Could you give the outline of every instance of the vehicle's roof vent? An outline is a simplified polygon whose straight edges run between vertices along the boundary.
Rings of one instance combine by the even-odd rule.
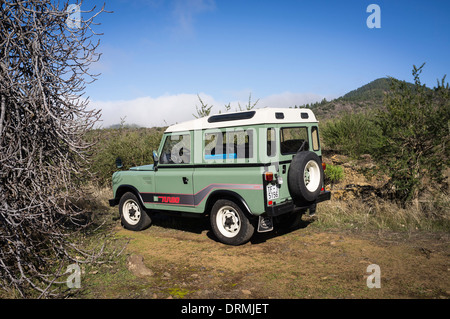
[[[239,120],[244,120],[253,118],[256,112],[254,111],[246,111],[248,112],[243,112],[227,114],[215,115],[208,118],[208,122],[210,123],[221,122]]]
[[[301,112],[301,118],[304,119],[308,119],[309,118],[309,114],[304,112]]]
[[[275,114],[275,118],[278,119],[284,119],[284,113],[282,112],[276,112]]]

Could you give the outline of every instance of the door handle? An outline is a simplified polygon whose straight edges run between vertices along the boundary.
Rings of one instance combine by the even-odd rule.
[[[188,184],[189,179],[186,177],[182,177],[183,182],[184,184]]]

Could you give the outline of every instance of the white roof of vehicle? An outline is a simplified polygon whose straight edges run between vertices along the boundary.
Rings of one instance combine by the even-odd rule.
[[[176,132],[227,127],[236,127],[261,124],[304,123],[317,123],[317,120],[314,114],[310,109],[302,108],[262,108],[239,112],[232,112],[212,115],[184,122],[170,126],[166,130],[166,132]]]

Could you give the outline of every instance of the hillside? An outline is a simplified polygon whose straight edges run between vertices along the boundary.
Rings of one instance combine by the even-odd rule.
[[[345,111],[360,111],[380,107],[383,103],[384,95],[389,89],[391,80],[388,78],[379,78],[361,87],[351,91],[340,97],[329,101],[325,99],[320,102],[299,106],[304,107],[311,108],[319,119],[323,120],[334,116]]]
[[[382,101],[384,97],[385,92],[389,90],[391,80],[387,78],[379,78],[357,89],[351,91],[346,94],[340,98],[340,100],[356,102],[359,101],[365,101],[369,100]]]

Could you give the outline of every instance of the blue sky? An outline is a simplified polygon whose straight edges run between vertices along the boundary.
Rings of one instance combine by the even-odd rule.
[[[102,73],[98,80],[87,87],[86,93],[91,99],[91,107],[102,109],[104,127],[118,122],[126,115],[126,122],[145,126],[164,125],[191,119],[198,101],[197,94],[207,103],[214,105],[213,112],[224,111],[224,104],[231,102],[233,109],[246,103],[251,92],[253,101],[260,99],[257,106],[285,107],[338,97],[377,78],[391,76],[412,82],[411,70],[413,65],[426,63],[421,79],[432,88],[438,78],[450,73],[450,2],[437,0],[425,1],[334,0],[330,1],[283,0],[279,1],[250,0],[112,0],[106,2],[106,9],[115,13],[100,15],[97,21],[102,23],[94,29],[103,33],[99,50],[103,55],[100,61],[92,67],[93,71]],[[380,8],[381,28],[368,28],[366,21],[371,13],[365,12],[369,4],[377,4]],[[102,2],[85,0],[80,9],[90,9],[94,4],[101,6]]]

